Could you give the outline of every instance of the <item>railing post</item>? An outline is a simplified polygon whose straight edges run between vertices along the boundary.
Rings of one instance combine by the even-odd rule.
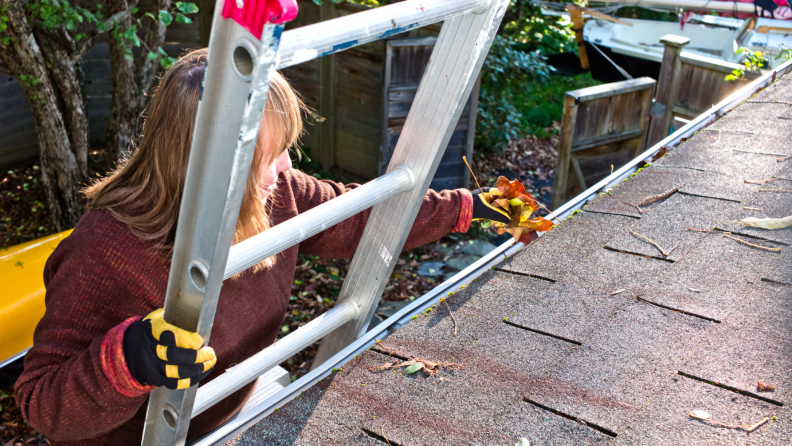
[[[580,59],[582,69],[588,70],[590,66],[583,37],[584,21],[582,15],[582,10],[580,7],[573,5],[568,5],[567,10],[570,16],[572,22],[578,48],[579,59]]]
[[[646,142],[647,148],[668,136],[673,117],[673,109],[678,100],[679,84],[682,68],[680,56],[683,46],[690,42],[689,38],[669,34],[659,39],[665,46],[655,99],[652,107],[650,127]]]

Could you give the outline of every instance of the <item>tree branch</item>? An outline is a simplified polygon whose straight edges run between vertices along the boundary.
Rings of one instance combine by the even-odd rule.
[[[149,23],[141,42],[150,52],[154,52],[157,56],[155,59],[151,60],[145,52],[141,52],[138,56],[137,64],[137,71],[135,76],[140,93],[138,97],[140,98],[140,102],[139,106],[142,107],[143,103],[144,94],[151,88],[160,64],[161,54],[156,50],[164,44],[165,40],[166,27],[159,21]],[[170,0],[154,0],[151,5],[151,11],[156,17],[157,11],[161,10],[170,11],[171,4]]]
[[[131,17],[131,12],[127,9],[126,9],[112,15],[109,19],[104,22],[105,26],[105,32],[99,32],[98,29],[92,32],[90,36],[86,36],[78,46],[77,44],[77,49],[71,57],[72,63],[75,63],[84,56],[88,49],[90,49],[101,36],[106,33],[111,31],[114,27],[116,23],[121,22]]]

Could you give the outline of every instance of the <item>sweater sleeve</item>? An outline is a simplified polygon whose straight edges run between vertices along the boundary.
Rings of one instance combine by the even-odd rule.
[[[124,235],[106,228],[82,228],[78,226],[73,234],[62,242],[49,258],[44,273],[46,310],[34,333],[34,344],[25,357],[25,369],[15,386],[15,395],[24,417],[29,424],[52,440],[61,441],[93,438],[109,432],[132,418],[146,399],[151,388],[124,381],[127,372],[120,340],[131,317],[146,313],[147,307],[154,307],[145,297],[150,289],[147,277],[155,277],[151,261],[137,256],[133,245],[137,242],[131,234]]]
[[[438,191],[427,191],[418,214],[403,248],[410,249],[432,242],[451,232],[466,232],[470,224],[472,213],[472,198],[469,192],[464,189]],[[364,231],[371,209],[368,209],[300,243],[300,252],[320,256],[324,258],[348,258],[352,257]],[[319,180],[292,169],[282,178],[290,184],[290,193],[298,212],[302,213],[308,210],[356,188],[357,184],[346,185],[326,180]]]

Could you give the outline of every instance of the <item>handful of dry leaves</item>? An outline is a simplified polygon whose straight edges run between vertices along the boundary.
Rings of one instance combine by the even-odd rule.
[[[533,212],[540,207],[532,195],[527,192],[523,184],[516,180],[510,182],[504,175],[497,178],[496,187],[478,195],[488,207],[508,217],[510,221],[508,224],[492,221],[491,224],[498,229],[498,234],[509,233],[514,237],[515,241],[521,241],[525,243],[530,243],[528,236],[531,231],[548,231],[554,226],[552,222],[541,217],[530,218]]]

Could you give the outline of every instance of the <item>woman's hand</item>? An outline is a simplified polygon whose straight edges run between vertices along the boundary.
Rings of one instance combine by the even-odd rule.
[[[129,326],[124,335],[123,348],[128,370],[134,379],[145,385],[164,386],[169,389],[184,389],[197,384],[210,372],[217,360],[213,349],[209,347],[202,347],[203,339],[199,334],[181,329],[166,322],[163,317],[164,309],[158,309]]]
[[[473,197],[473,203],[472,220],[485,219],[506,224],[510,224],[510,219],[502,213],[496,211],[485,204],[480,196],[481,193],[485,193],[494,188],[484,187],[481,189],[476,189],[470,192]]]
[[[472,220],[485,219],[506,224],[510,224],[510,219],[502,213],[496,211],[485,204],[479,194],[488,192],[494,188],[488,187],[484,187],[481,189],[475,189],[470,192],[473,197],[473,203]],[[522,234],[519,241],[527,245],[538,239],[538,236],[535,231],[531,231]]]

